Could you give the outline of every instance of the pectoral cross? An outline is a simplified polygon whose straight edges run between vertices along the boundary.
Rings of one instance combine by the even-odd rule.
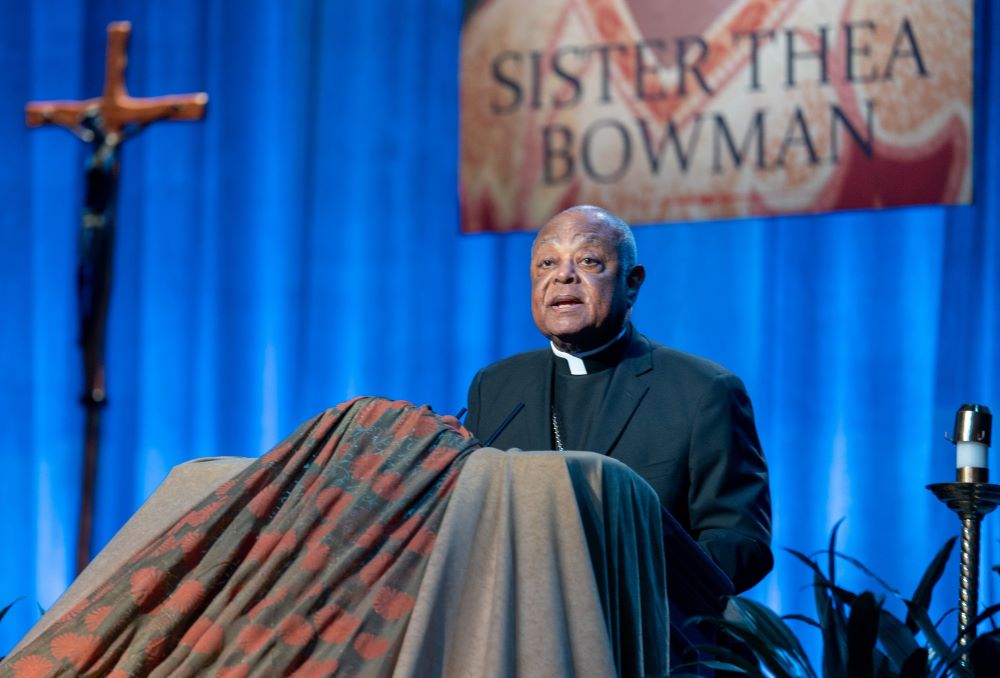
[[[76,554],[77,573],[89,563],[93,528],[94,501],[99,453],[101,411],[106,402],[104,355],[106,325],[111,279],[115,207],[120,166],[119,149],[124,140],[142,130],[146,125],[159,120],[196,120],[203,117],[208,98],[205,93],[139,98],[129,97],[124,80],[127,58],[127,44],[131,29],[130,22],[113,22],[108,27],[105,83],[101,97],[80,101],[30,102],[25,108],[28,127],[52,124],[65,127],[91,146],[86,165],[86,194],[79,240],[77,286],[79,313],[79,342],[83,353],[84,389],[82,399],[86,412],[80,518]]]

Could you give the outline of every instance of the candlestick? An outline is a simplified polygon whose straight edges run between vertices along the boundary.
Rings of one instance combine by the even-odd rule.
[[[1000,505],[1000,485],[989,484],[987,450],[990,444],[991,414],[986,406],[965,403],[956,413],[954,434],[951,439],[956,446],[956,482],[931,484],[928,489],[958,515],[962,522],[961,545],[959,611],[959,646],[963,651],[961,662],[964,667],[969,668],[968,648],[976,637],[977,630],[973,623],[978,611],[979,564],[980,556],[980,525],[983,517]]]

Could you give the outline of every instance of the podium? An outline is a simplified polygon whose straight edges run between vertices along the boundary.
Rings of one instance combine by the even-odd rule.
[[[587,452],[522,452],[481,448],[465,457],[425,563],[406,623],[398,637],[388,639],[392,655],[369,671],[371,675],[416,676],[626,676],[664,676],[688,647],[706,641],[699,628],[683,623],[692,615],[719,614],[731,585],[696,543],[661,508],[653,490],[632,471],[613,459]],[[191,462],[179,466],[9,656],[12,661],[58,632],[45,630],[74,618],[66,612],[79,607],[94,590],[112,580],[130,558],[199,506],[222,485],[251,472],[259,459],[218,458]],[[351,613],[364,624],[366,611],[358,608]]]

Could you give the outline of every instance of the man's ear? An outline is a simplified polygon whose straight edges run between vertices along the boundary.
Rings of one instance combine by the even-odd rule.
[[[643,265],[636,265],[631,269],[627,275],[626,280],[627,296],[630,306],[635,303],[639,291],[645,279],[645,271]]]

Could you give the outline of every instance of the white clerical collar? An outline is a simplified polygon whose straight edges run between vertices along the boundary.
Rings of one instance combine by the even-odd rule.
[[[584,375],[588,374],[586,366],[583,358],[597,354],[606,349],[623,337],[628,328],[627,322],[622,329],[616,336],[606,343],[594,349],[582,352],[574,353],[569,353],[559,350],[551,340],[550,345],[551,349],[556,356],[565,359],[572,375]]]

